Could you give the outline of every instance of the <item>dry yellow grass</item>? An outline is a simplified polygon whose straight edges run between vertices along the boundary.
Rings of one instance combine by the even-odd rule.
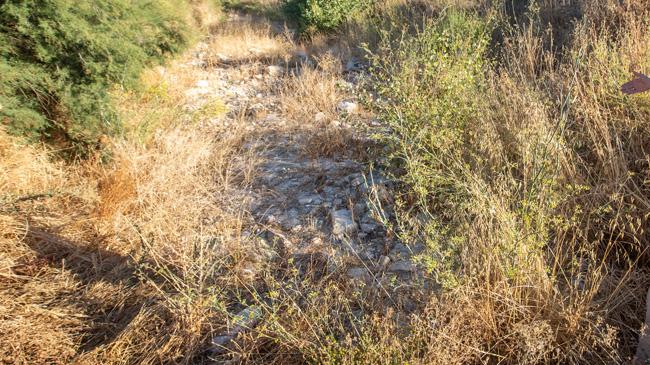
[[[51,265],[53,260],[30,246],[30,237],[42,226],[42,219],[36,220],[24,213],[25,206],[43,209],[46,202],[54,199],[68,203],[64,189],[68,186],[63,166],[51,163],[46,152],[26,146],[2,132],[0,136],[2,174],[0,178],[3,193],[0,214],[0,251],[1,255],[0,272],[2,283],[0,287],[0,316],[2,320],[0,327],[0,361],[7,363],[24,363],[39,362],[66,363],[74,355],[77,342],[76,335],[83,327],[83,317],[75,304],[57,298],[74,290],[70,274],[61,272]],[[36,211],[37,218],[44,216]],[[55,262],[56,267],[62,262]]]
[[[262,307],[266,319],[255,331],[244,334],[224,358],[243,363],[432,364],[513,363],[619,363],[631,359],[642,318],[645,293],[650,280],[647,270],[648,186],[649,96],[623,98],[615,89],[630,64],[649,69],[648,1],[581,1],[583,16],[570,35],[571,47],[562,53],[548,47],[548,33],[524,26],[505,37],[500,69],[491,70],[487,82],[486,108],[470,131],[488,142],[475,147],[484,164],[480,175],[464,169],[463,186],[473,204],[452,219],[465,220],[468,249],[462,252],[462,282],[438,295],[421,297],[418,290],[389,293],[357,288],[344,277],[322,275],[325,262],[315,257],[302,275],[287,261],[259,269],[254,281],[247,272],[259,247],[244,232],[250,223],[245,210],[245,189],[255,177],[255,156],[241,153],[240,145],[247,140],[243,119],[225,129],[187,122],[186,93],[203,75],[185,70],[182,59],[143,75],[144,93],[114,92],[127,126],[124,136],[107,139],[108,163],[98,156],[75,164],[59,162],[44,146],[27,146],[0,132],[0,363],[37,364],[123,364],[194,363],[205,360],[210,338],[228,328],[231,304],[242,301]],[[357,33],[352,24],[335,52],[317,59],[317,66],[283,78],[280,103],[291,130],[308,135],[305,153],[313,157],[334,155],[359,144],[350,131],[330,124],[340,118],[335,105],[347,95],[336,85],[341,76],[341,59],[353,53],[348,45],[374,35]],[[211,62],[251,62],[288,59],[297,46],[285,38],[272,36],[271,24],[256,25],[252,18],[238,24],[218,27],[207,49]],[[529,222],[543,222],[544,214],[567,218],[550,233],[546,225],[522,227],[516,208],[537,178],[541,143],[552,158],[553,170],[561,184],[576,186],[568,199],[531,210]],[[565,1],[540,2],[542,17],[561,17]],[[479,1],[428,1],[432,14],[447,6],[470,8]],[[408,294],[418,305],[407,318],[398,310]],[[540,201],[552,193],[550,186],[534,185]],[[423,6],[400,0],[390,2],[390,7]],[[326,48],[327,40],[317,40],[311,53]],[[563,123],[564,137],[555,133],[558,122]],[[320,122],[313,122],[319,112],[324,114]]]
[[[234,64],[258,61],[271,64],[279,60],[287,60],[291,57],[295,45],[291,35],[274,36],[274,32],[282,31],[282,29],[274,29],[272,23],[266,19],[244,14],[245,15],[234,15],[237,19],[222,23],[214,27],[212,31],[212,41],[208,41],[209,45],[206,59],[209,65]]]
[[[288,75],[279,91],[280,103],[284,117],[289,120],[289,128],[294,130],[296,134],[305,135],[306,141],[302,145],[305,154],[313,158],[322,157],[330,157],[336,155],[346,155],[358,158],[364,157],[368,147],[368,141],[361,141],[351,124],[368,118],[368,114],[361,108],[350,115],[346,115],[337,109],[340,102],[350,98],[354,92],[346,87],[343,75],[343,62],[349,58],[335,51],[322,51],[319,46],[309,47],[310,51],[315,53],[315,66],[301,68],[299,72]]]
[[[345,95],[339,85],[342,71],[341,60],[326,53],[318,59],[316,68],[305,67],[301,69],[299,73],[290,75],[288,80],[284,83],[281,93],[283,113],[296,125],[313,124],[325,126],[340,118],[336,108],[338,103]],[[318,122],[314,121],[319,112],[323,114]]]
[[[70,363],[74,358],[81,363],[157,363],[161,361],[189,362],[204,349],[206,337],[219,322],[213,306],[225,286],[221,281],[233,283],[234,267],[248,256],[247,244],[240,236],[243,217],[239,211],[229,209],[238,198],[235,187],[246,183],[247,176],[233,176],[234,164],[231,155],[239,142],[237,132],[215,134],[205,131],[176,129],[160,131],[147,147],[128,141],[115,142],[113,149],[115,163],[100,167],[91,162],[77,166],[65,166],[50,162],[44,150],[26,146],[17,146],[12,138],[2,134],[4,174],[0,183],[5,187],[0,221],[2,225],[0,309],[3,320],[0,326],[0,358],[7,363]],[[83,175],[103,177],[97,185]],[[219,273],[222,267],[231,267],[231,274]],[[49,195],[35,196],[34,192],[45,192]],[[237,166],[237,171],[248,171],[245,167]]]
[[[100,156],[75,164],[60,162],[45,147],[20,145],[19,139],[0,133],[1,237],[0,298],[0,362],[21,364],[86,363],[154,364],[164,362],[190,363],[203,352],[211,334],[225,324],[227,317],[221,308],[225,288],[238,285],[238,266],[247,260],[251,251],[241,233],[245,216],[238,205],[242,201],[238,190],[252,178],[252,160],[244,156],[232,157],[242,140],[241,125],[232,125],[225,131],[186,123],[182,106],[186,101],[184,91],[200,77],[183,68],[183,60],[177,60],[164,69],[151,70],[143,76],[144,93],[115,92],[127,128],[124,138],[105,138],[105,146],[110,153],[109,162],[101,162]]]

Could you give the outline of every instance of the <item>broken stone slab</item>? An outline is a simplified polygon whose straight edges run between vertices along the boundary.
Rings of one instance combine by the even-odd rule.
[[[268,74],[271,76],[276,76],[280,75],[284,72],[284,68],[280,66],[276,65],[271,65],[267,67]]]
[[[348,114],[352,114],[357,112],[359,108],[358,104],[354,102],[350,101],[342,101],[337,105],[337,109],[339,112],[343,112]]]
[[[364,176],[361,174],[356,173],[358,174],[349,175],[350,180],[350,184],[354,187],[357,187],[363,184],[364,182]]]
[[[211,344],[212,345],[211,352],[214,354],[222,354],[228,350],[228,347],[239,334],[250,330],[259,324],[263,316],[263,312],[260,306],[255,305],[245,308],[232,318],[232,326],[230,330],[223,334],[213,337]]]
[[[278,219],[279,222],[283,229],[287,230],[291,230],[300,226],[301,226],[301,221],[299,217],[300,213],[297,209],[291,209]]]
[[[335,187],[331,186],[324,186],[326,187],[322,188],[322,193],[324,196],[326,200],[329,200],[334,199],[338,191]]]
[[[389,256],[394,260],[401,260],[406,258],[410,258],[412,256],[412,252],[411,249],[407,246],[401,243],[397,242],[390,251]]]
[[[365,261],[373,261],[371,262],[377,261],[380,255],[379,251],[376,250],[374,246],[370,246],[368,247],[364,247],[362,251],[358,254],[359,258],[360,258]]]
[[[374,214],[375,213],[369,209],[371,208],[367,208],[368,211],[367,214],[362,215],[360,221],[364,223],[371,224],[380,224],[380,222],[375,218]]]
[[[364,214],[368,211],[368,207],[366,202],[358,202],[356,203],[355,203],[353,208],[355,216],[359,217],[363,217],[362,220],[366,219],[365,218]]]
[[[367,269],[363,267],[354,267],[347,270],[347,274],[351,279],[356,280],[363,281],[367,281],[370,279],[370,275]]]
[[[317,205],[322,203],[322,198],[317,194],[306,194],[308,195],[303,195],[299,196],[298,201],[301,205]]]
[[[289,193],[295,189],[296,189],[301,185],[301,181],[292,179],[290,180],[282,180],[278,179],[278,181],[273,184],[276,189],[283,192],[288,193]],[[275,175],[279,175],[283,172],[281,172]]]
[[[332,234],[337,237],[341,237],[355,233],[357,230],[357,226],[352,217],[352,213],[346,209],[333,210],[331,214],[332,224]]]
[[[378,227],[378,225],[371,223],[361,223],[360,225],[361,231],[367,234],[374,232]]]
[[[390,272],[404,273],[408,273],[416,271],[416,266],[411,261],[405,260],[401,260],[391,263],[387,270]]]

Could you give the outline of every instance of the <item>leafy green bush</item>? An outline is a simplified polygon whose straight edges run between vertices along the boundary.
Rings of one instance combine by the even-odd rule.
[[[490,42],[490,29],[485,20],[463,13],[452,12],[437,19],[431,20],[420,30],[404,29],[401,34],[385,39],[379,51],[372,57],[373,65],[371,70],[375,78],[375,91],[380,97],[376,106],[378,114],[391,128],[393,132],[388,141],[394,150],[392,159],[403,174],[400,178],[409,186],[409,197],[403,202],[409,212],[414,205],[429,216],[419,230],[422,238],[433,251],[432,265],[445,266],[440,272],[449,271],[455,264],[463,238],[460,214],[471,203],[464,185],[467,180],[467,166],[475,160],[471,146],[473,124],[484,108],[485,72],[489,65],[485,55]],[[410,224],[419,220],[404,216],[401,222]],[[408,234],[412,227],[402,227],[402,233]],[[406,241],[413,241],[408,237],[404,237]]]
[[[289,17],[297,20],[300,26],[301,32],[306,33],[317,31],[333,31],[348,19],[358,14],[371,3],[367,0],[285,0],[284,8]]]
[[[119,128],[119,123],[109,103],[108,92],[116,83],[126,87],[134,87],[141,71],[151,61],[161,61],[166,55],[180,51],[188,41],[190,33],[184,17],[190,10],[187,2],[136,0],[8,0],[0,5],[0,112],[0,121],[12,133],[33,139],[46,137],[84,144],[92,141],[99,135]]]

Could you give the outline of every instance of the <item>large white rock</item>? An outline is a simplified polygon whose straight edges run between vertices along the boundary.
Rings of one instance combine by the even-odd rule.
[[[343,112],[348,114],[352,114],[357,112],[359,108],[358,104],[354,102],[350,101],[342,101],[337,105],[337,110],[338,108],[339,112]]]
[[[273,76],[277,76],[282,74],[284,70],[281,66],[275,65],[271,65],[267,68],[269,75]]]

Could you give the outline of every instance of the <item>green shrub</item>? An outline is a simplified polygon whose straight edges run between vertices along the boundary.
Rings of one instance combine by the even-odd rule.
[[[190,9],[186,2],[130,0],[8,0],[0,6],[0,120],[11,133],[34,139],[46,137],[84,144],[93,141],[98,135],[119,129],[119,122],[109,103],[108,92],[116,83],[125,87],[134,87],[143,68],[152,61],[160,61],[167,55],[179,51],[188,41],[190,34],[184,16]]]
[[[391,128],[393,132],[388,141],[393,150],[392,160],[397,164],[396,169],[404,172],[400,177],[409,187],[409,195],[402,203],[406,212],[415,206],[428,216],[419,228],[419,240],[426,242],[431,249],[431,259],[428,263],[436,268],[441,275],[457,265],[458,254],[464,240],[462,214],[472,202],[468,195],[466,187],[468,168],[474,159],[471,143],[473,126],[485,105],[482,95],[485,91],[486,74],[489,64],[485,56],[490,40],[490,28],[487,22],[475,16],[452,11],[438,19],[428,21],[421,30],[416,31],[406,28],[401,35],[387,37],[374,57],[372,71],[375,78],[375,91],[380,98],[376,104],[378,114]],[[413,232],[414,217],[403,215],[401,219],[403,236]],[[411,242],[415,237],[402,237]]]
[[[297,19],[301,32],[306,33],[321,31],[329,32],[334,30],[350,18],[358,14],[363,10],[367,8],[370,3],[368,0],[285,0],[284,9],[290,18]]]

